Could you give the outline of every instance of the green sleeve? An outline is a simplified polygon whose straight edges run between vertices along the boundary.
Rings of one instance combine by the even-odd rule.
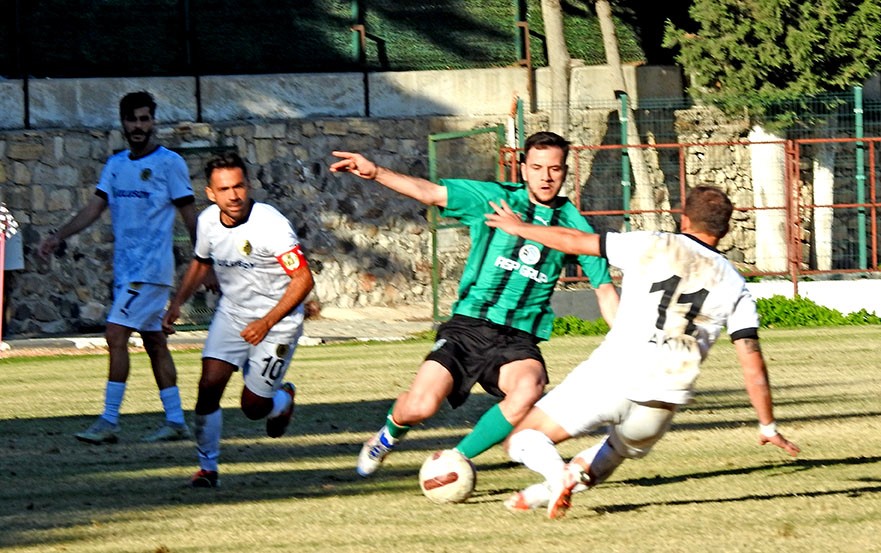
[[[590,281],[591,286],[595,288],[606,283],[612,282],[608,267],[608,261],[604,258],[595,256],[579,255],[577,260],[583,271]],[[566,213],[566,226],[590,233],[595,233],[595,231],[588,221],[578,211],[573,205]]]
[[[439,184],[447,188],[448,194],[446,207],[441,209],[441,216],[460,220],[463,224],[470,225],[484,222],[484,215],[492,211],[489,205],[490,201],[498,202],[504,199],[510,203],[511,188],[520,186],[508,183],[478,181],[463,179],[441,179]]]

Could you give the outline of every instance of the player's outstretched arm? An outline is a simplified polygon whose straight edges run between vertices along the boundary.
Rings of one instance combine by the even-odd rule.
[[[38,254],[45,260],[61,243],[66,238],[77,233],[91,225],[94,221],[98,219],[108,205],[106,200],[97,195],[92,197],[88,203],[62,227],[44,239],[39,245]]]
[[[330,172],[347,172],[368,180],[373,180],[388,188],[427,205],[445,207],[447,202],[447,188],[422,178],[402,174],[377,165],[360,154],[342,151],[333,151],[332,155],[341,159],[330,165]]]
[[[162,321],[162,330],[167,334],[172,334],[175,332],[173,324],[179,318],[181,306],[188,300],[202,282],[207,274],[212,268],[209,263],[202,262],[197,259],[193,259],[188,267],[186,272],[183,276],[177,292],[168,307]]]
[[[746,391],[755,410],[759,421],[760,445],[770,443],[782,449],[794,457],[800,452],[800,448],[777,431],[767,370],[761,350],[758,338],[743,338],[734,341],[735,352],[742,367]]]
[[[577,255],[591,255],[596,256],[600,255],[599,235],[583,232],[579,230],[563,227],[549,227],[531,224],[523,222],[520,216],[514,212],[503,199],[500,205],[489,202],[494,212],[486,215],[486,224],[491,227],[498,228],[510,234],[540,243],[568,254]]]

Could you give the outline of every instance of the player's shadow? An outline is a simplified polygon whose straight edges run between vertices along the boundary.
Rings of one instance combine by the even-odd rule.
[[[681,483],[685,481],[745,475],[764,472],[796,472],[832,468],[838,466],[860,466],[881,463],[881,456],[854,456],[835,459],[796,459],[728,469],[696,472],[665,476],[658,476],[618,480],[602,484],[605,487],[639,487],[660,486]],[[816,497],[842,495],[858,497],[864,494],[881,494],[881,478],[863,478],[858,480],[864,485],[834,490],[814,490],[782,493],[748,494],[738,496],[671,500],[594,506],[589,508],[596,514],[608,514],[637,511],[648,507],[758,501],[762,501],[792,497]],[[501,502],[519,489],[506,488],[490,490],[477,490],[471,499],[481,502]],[[510,469],[513,463],[498,463],[481,466],[482,471]]]
[[[794,492],[759,494],[747,494],[738,496],[688,499],[596,506],[591,509],[598,514],[616,513],[637,511],[648,507],[729,503],[751,501],[763,501],[793,497],[810,497],[839,496],[858,497],[865,494],[881,494],[881,478],[865,478],[859,480],[864,485],[833,490],[811,490]],[[618,481],[619,485],[651,486],[671,484],[690,480],[742,475],[766,471],[778,472],[783,468],[789,472],[823,469],[838,466],[850,466],[875,464],[881,462],[881,456],[867,457],[859,456],[836,459],[799,459],[781,463],[772,463],[726,470],[701,472],[665,477],[640,478]]]

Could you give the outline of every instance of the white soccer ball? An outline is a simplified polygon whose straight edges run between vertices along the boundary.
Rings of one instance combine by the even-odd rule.
[[[434,503],[462,503],[472,494],[476,484],[476,471],[472,462],[456,450],[451,449],[433,452],[423,464],[419,473],[420,488],[425,496]]]

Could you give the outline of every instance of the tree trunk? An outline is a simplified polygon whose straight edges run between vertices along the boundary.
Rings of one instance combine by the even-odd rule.
[[[630,217],[635,227],[641,229],[671,231],[675,229],[675,222],[669,212],[670,208],[669,193],[664,182],[664,177],[659,165],[657,152],[653,149],[629,148],[627,153],[630,157],[635,186],[632,193],[630,209],[639,210],[665,210],[665,213],[648,213],[635,215]],[[632,99],[625,80],[620,58],[619,47],[610,5],[608,0],[597,0],[595,7],[602,34],[610,80],[614,90],[624,92]],[[627,117],[627,145],[639,145],[641,141],[636,122],[635,113],[629,101]]]
[[[550,130],[562,136],[567,136],[569,132],[569,94],[570,58],[564,35],[563,17],[560,0],[542,0],[541,4],[548,55],[548,61],[551,74],[551,85]]]
[[[813,204],[818,205],[831,205],[834,201],[834,170],[836,155],[835,143],[819,143],[813,165]],[[814,209],[813,234],[813,247],[817,270],[831,270],[833,266],[832,251],[832,234],[834,215],[832,207],[819,207]],[[837,120],[835,115],[830,115],[830,119],[825,123],[823,136],[832,136],[832,129],[837,126]]]
[[[784,140],[756,125],[751,131],[749,135],[751,157],[750,161],[756,221],[755,225],[756,239],[756,269],[765,272],[786,273],[788,269],[787,247],[786,190],[784,174],[785,162],[784,144],[775,142]]]

